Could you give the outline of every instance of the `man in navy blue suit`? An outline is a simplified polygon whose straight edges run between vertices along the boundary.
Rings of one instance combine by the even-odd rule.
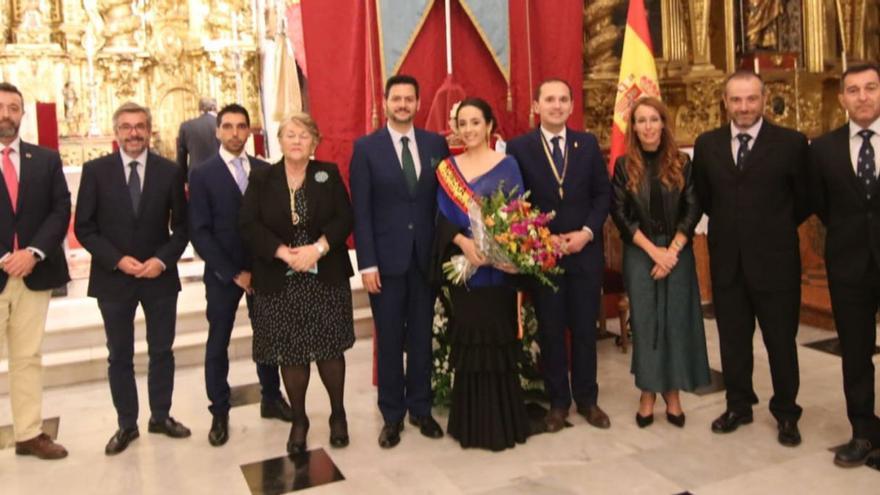
[[[510,141],[506,150],[516,158],[521,167],[525,188],[531,191],[532,202],[543,211],[555,211],[556,215],[549,227],[567,253],[559,263],[566,273],[556,279],[558,293],[544,286],[537,287],[533,292],[545,382],[552,404],[544,422],[548,431],[555,432],[563,429],[573,397],[578,411],[592,426],[607,429],[610,425],[609,417],[597,406],[596,324],[604,263],[602,240],[602,229],[609,210],[610,188],[605,162],[594,135],[567,128],[565,124],[573,109],[571,87],[560,79],[547,79],[538,86],[532,108],[540,116],[540,127]],[[571,331],[571,380],[565,342],[565,328]]]
[[[248,111],[238,104],[229,104],[217,114],[217,137],[220,142],[219,151],[191,171],[189,217],[192,244],[205,262],[204,277],[207,303],[206,314],[209,324],[209,334],[206,346],[205,367],[206,387],[213,419],[208,438],[212,446],[222,446],[228,439],[228,417],[230,406],[230,388],[227,380],[229,367],[228,348],[238,306],[243,295],[248,293],[246,300],[249,311],[251,306],[250,259],[238,230],[238,215],[250,171],[270,165],[246,154],[245,146],[250,134],[250,123]],[[262,392],[261,416],[291,421],[293,412],[280,394],[280,383],[277,366],[256,365]]]
[[[391,448],[399,443],[404,417],[408,410],[410,423],[419,427],[422,434],[432,438],[441,438],[444,432],[431,415],[431,396],[432,328],[434,293],[427,280],[435,216],[437,181],[433,170],[435,165],[449,154],[445,139],[440,135],[414,128],[413,120],[419,107],[419,83],[411,76],[399,75],[390,78],[385,85],[385,110],[388,121],[386,126],[355,142],[350,169],[350,182],[355,218],[354,233],[359,267],[365,287],[369,293],[377,334],[378,404],[385,423],[379,437],[380,447]],[[404,349],[407,355],[406,372],[403,361]]]

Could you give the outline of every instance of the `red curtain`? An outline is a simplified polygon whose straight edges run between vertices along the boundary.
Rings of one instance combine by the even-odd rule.
[[[55,103],[50,103],[36,102],[36,115],[37,121],[38,145],[58,151],[59,147],[59,139],[58,126]]]

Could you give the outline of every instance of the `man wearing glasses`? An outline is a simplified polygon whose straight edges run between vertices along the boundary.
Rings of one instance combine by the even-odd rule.
[[[173,388],[174,360],[172,349],[175,333],[177,298],[181,288],[176,264],[187,244],[187,222],[183,170],[176,164],[148,151],[152,118],[148,108],[129,102],[120,106],[113,115],[113,125],[119,151],[84,163],[76,208],[75,233],[81,243],[92,256],[88,295],[97,299],[104,323],[109,353],[109,382],[118,420],[118,429],[106,446],[105,453],[111,455],[121,453],[138,435],[138,398],[133,365],[135,312],[138,305],[142,307],[146,320],[146,334],[149,351],[148,389],[151,414],[148,430],[175,438],[189,437],[191,431],[169,416]]]

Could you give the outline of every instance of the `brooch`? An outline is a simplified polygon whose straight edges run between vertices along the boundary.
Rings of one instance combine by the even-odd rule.
[[[327,181],[329,177],[328,173],[324,171],[320,171],[316,172],[314,177],[316,182],[321,183],[323,183]]]

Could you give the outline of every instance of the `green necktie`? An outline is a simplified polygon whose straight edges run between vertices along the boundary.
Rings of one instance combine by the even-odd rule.
[[[401,158],[404,176],[407,183],[408,188],[411,195],[415,195],[418,181],[418,179],[412,154],[408,146],[409,138],[404,135],[401,139],[402,149]]]

